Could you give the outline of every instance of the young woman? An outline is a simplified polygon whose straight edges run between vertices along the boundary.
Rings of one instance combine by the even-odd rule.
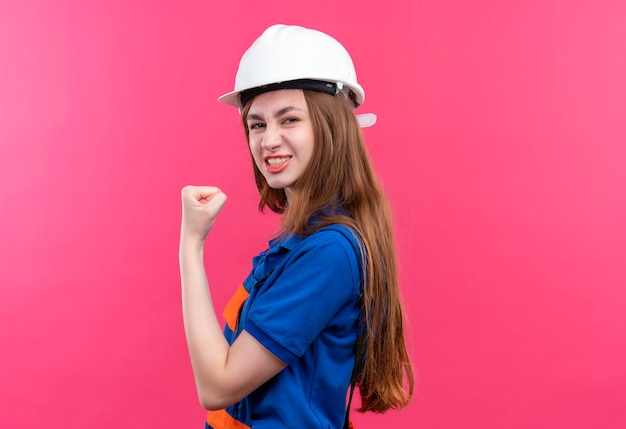
[[[227,321],[223,333],[214,308],[203,265],[204,242],[227,198],[219,188],[211,186],[186,186],[182,193],[183,212],[180,241],[180,261],[185,331],[200,401],[208,411],[206,428],[341,428],[347,426],[346,399],[352,379],[359,388],[363,404],[359,411],[382,412],[407,405],[413,393],[413,376],[405,345],[402,314],[389,209],[366,152],[355,110],[365,99],[349,54],[337,41],[324,33],[295,26],[276,25],[268,28],[242,56],[233,91],[219,99],[240,109],[260,197],[260,206],[282,214],[282,231],[254,260],[252,270],[224,311]]]

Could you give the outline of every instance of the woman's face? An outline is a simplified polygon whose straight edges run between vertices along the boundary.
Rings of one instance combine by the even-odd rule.
[[[307,104],[302,90],[294,89],[273,91],[262,94],[254,98],[246,118],[246,122],[249,130],[249,141],[250,149],[257,167],[265,178],[270,187],[276,189],[284,189],[288,200],[294,185],[304,172],[313,154],[314,140],[313,128]]]

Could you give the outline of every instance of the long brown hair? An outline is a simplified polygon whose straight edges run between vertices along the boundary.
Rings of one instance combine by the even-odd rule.
[[[365,330],[365,360],[358,382],[362,403],[360,411],[384,412],[391,408],[399,409],[407,405],[413,394],[414,378],[404,338],[403,315],[397,274],[391,215],[388,204],[376,177],[365,147],[359,124],[348,101],[344,97],[303,90],[316,137],[311,161],[296,183],[289,204],[283,189],[271,189],[253,161],[255,180],[261,197],[259,205],[260,211],[266,207],[283,215],[281,220],[283,231],[306,236],[330,224],[343,224],[352,228],[359,235],[363,248],[364,291],[362,301],[364,313],[362,323]],[[242,116],[247,137],[249,133],[246,118],[251,102],[244,107]],[[311,224],[312,216],[317,220]]]

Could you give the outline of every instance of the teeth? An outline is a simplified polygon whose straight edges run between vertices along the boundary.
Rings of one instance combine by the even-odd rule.
[[[267,161],[267,163],[271,166],[273,166],[284,163],[285,162],[290,158],[287,157],[284,157],[280,158],[269,158]]]

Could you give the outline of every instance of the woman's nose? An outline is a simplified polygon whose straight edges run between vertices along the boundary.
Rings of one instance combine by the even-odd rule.
[[[280,127],[268,125],[264,133],[262,143],[262,147],[266,150],[270,151],[276,148],[281,145],[282,139],[282,135]]]

